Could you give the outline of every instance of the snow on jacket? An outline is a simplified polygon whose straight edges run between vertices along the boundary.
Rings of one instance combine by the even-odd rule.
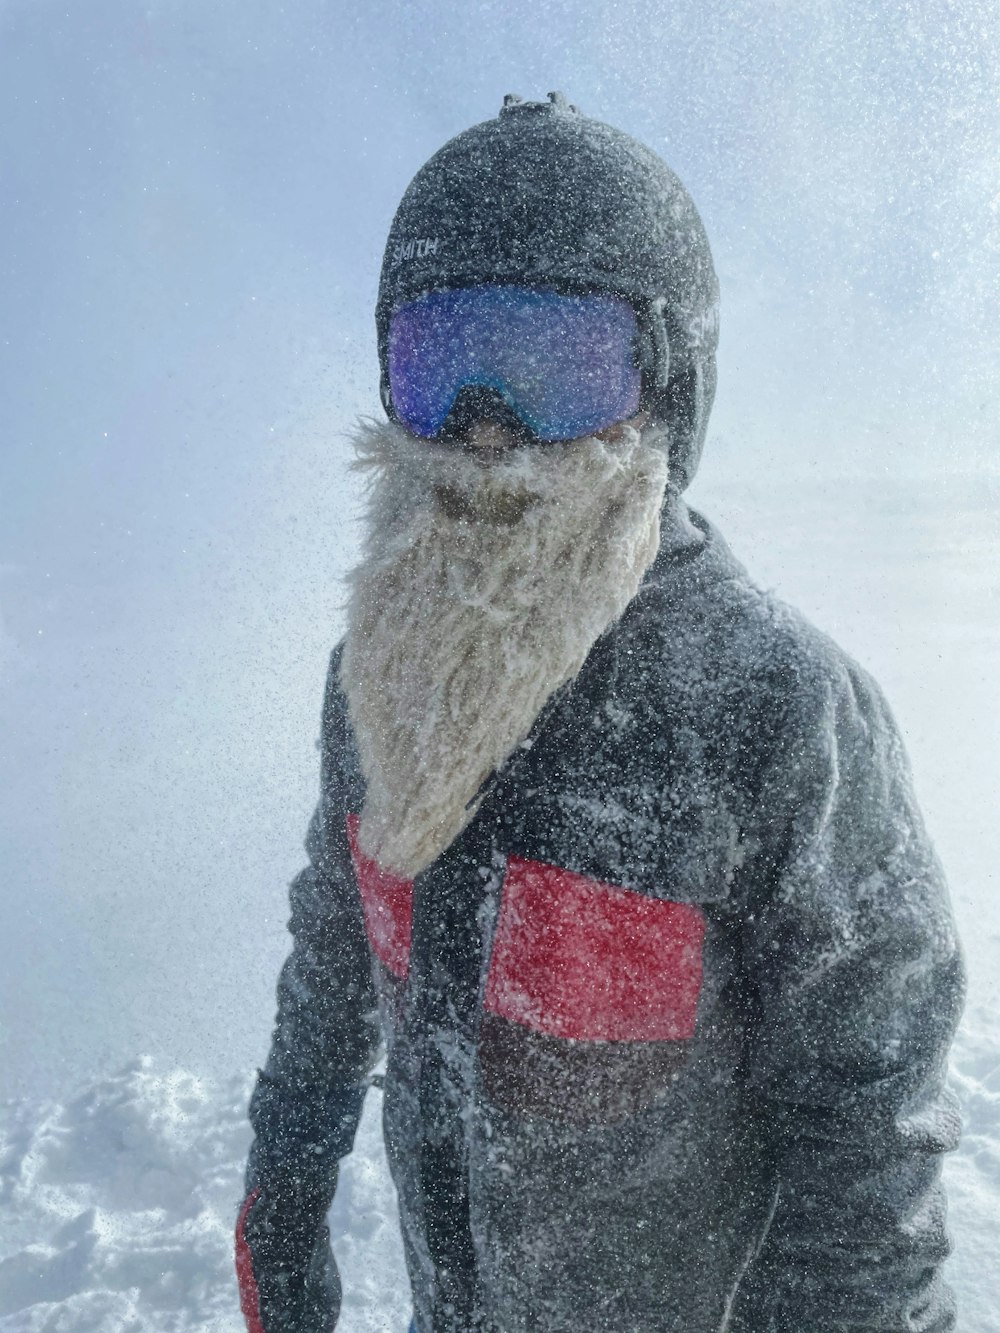
[[[251,1200],[296,1219],[291,1265],[314,1275],[265,1273],[264,1329],[329,1329],[338,1298],[324,1223],[340,1157],[350,1150],[369,1071],[386,1050],[384,1126],[420,1333],[721,1333],[943,1333],[956,1325],[940,1266],[948,1251],[938,1155],[956,1145],[958,1114],[943,1085],[946,1056],[962,1003],[963,971],[942,873],[922,826],[898,733],[875,683],[830,641],[752,583],[713,528],[673,498],[660,555],[624,616],[596,643],[579,676],[550,700],[526,741],[496,775],[473,823],[413,884],[382,873],[359,852],[354,832],[364,793],[334,654],[323,712],[322,795],[306,841],[311,864],[291,885],[293,950],[280,977],[274,1044],[252,1100]]]

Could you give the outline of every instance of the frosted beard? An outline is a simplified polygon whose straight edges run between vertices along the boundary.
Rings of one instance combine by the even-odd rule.
[[[593,643],[633,599],[658,547],[660,510],[667,480],[667,449],[627,426],[614,444],[592,439],[510,450],[497,459],[417,439],[396,426],[365,423],[356,436],[357,465],[370,475],[367,534],[360,563],[350,577],[347,636],[340,673],[368,789],[358,832],[362,850],[386,869],[411,878],[435,860],[473,818],[481,784],[526,737],[549,695],[578,673]]]

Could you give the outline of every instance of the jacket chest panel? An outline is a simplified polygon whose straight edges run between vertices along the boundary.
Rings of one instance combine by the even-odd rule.
[[[580,1041],[679,1041],[693,1036],[701,981],[705,919],[700,907],[651,898],[558,867],[511,856],[507,862],[484,994],[484,1010],[545,1036]]]
[[[497,847],[520,858],[573,871],[599,882],[674,902],[723,904],[730,897],[735,873],[742,862],[740,798],[717,748],[717,727],[710,708],[689,713],[656,706],[654,687],[645,681],[618,694],[589,699],[577,689],[566,695],[551,717],[508,762],[484,802],[478,818]]]

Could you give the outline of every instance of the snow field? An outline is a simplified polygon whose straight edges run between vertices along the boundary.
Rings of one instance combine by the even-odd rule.
[[[0,1113],[0,1333],[244,1333],[232,1267],[232,1236],[249,1133],[244,1113],[251,1082],[240,1075],[210,1084],[178,1069],[165,1070],[145,1056],[113,1076],[95,1082],[67,1103],[9,1102]],[[966,1125],[962,1148],[946,1162],[956,1254],[949,1272],[961,1300],[963,1333],[995,1333],[1000,1281],[995,1262],[996,1221],[1000,1210],[1000,1011],[981,1006],[969,1014],[955,1051],[951,1082],[961,1101]],[[345,1164],[329,1221],[345,1290],[339,1333],[405,1333],[409,1309],[395,1201],[379,1134],[380,1094],[370,1094],[354,1154]]]
[[[0,1328],[5,1333],[244,1333],[233,1270],[232,1237],[250,1132],[245,1115],[251,1080],[236,1076],[210,1085],[181,1070],[164,1070],[145,1056],[108,1078],[96,1081],[67,1103],[10,1102],[0,1112]],[[331,1220],[345,1288],[341,1330],[404,1330],[409,1311],[392,1189],[379,1140],[379,1096],[372,1095],[359,1135],[357,1151],[345,1168]]]

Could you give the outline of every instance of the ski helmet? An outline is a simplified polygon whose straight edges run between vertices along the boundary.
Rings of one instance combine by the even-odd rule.
[[[715,389],[715,354],[718,336],[718,286],[706,233],[692,201],[679,179],[654,152],[621,131],[583,115],[560,94],[550,93],[543,103],[508,95],[498,116],[450,139],[420,170],[409,185],[393,219],[383,259],[376,313],[383,405],[394,416],[388,377],[388,328],[393,310],[429,291],[493,283],[544,286],[571,295],[600,292],[627,298],[636,312],[642,337],[643,405],[668,431],[672,485],[682,490],[697,467]]]

